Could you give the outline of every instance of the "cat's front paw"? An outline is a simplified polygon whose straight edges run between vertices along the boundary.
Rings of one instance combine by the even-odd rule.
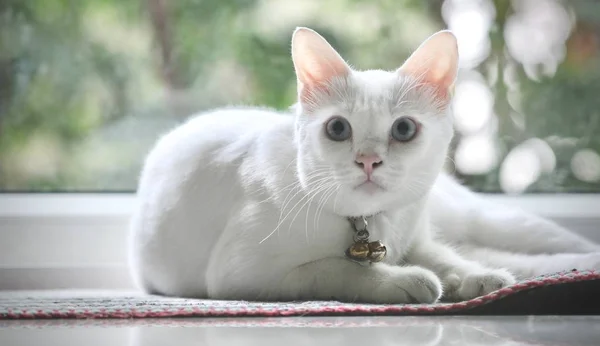
[[[442,294],[442,284],[440,279],[432,271],[418,267],[397,267],[392,273],[390,277],[390,281],[386,282],[381,285],[381,292],[385,297],[382,299],[387,303],[396,303],[400,304],[409,303],[434,303],[439,300]]]
[[[467,274],[463,277],[453,274],[448,275],[444,280],[445,300],[462,301],[471,299],[491,293],[504,287],[510,286],[516,282],[514,276],[507,271],[502,269],[497,269],[484,272],[478,272]]]

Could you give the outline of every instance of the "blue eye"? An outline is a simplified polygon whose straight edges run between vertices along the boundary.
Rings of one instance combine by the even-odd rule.
[[[407,117],[403,117],[398,119],[392,124],[391,134],[392,138],[400,142],[406,142],[410,141],[415,138],[418,132],[418,126],[416,122],[412,119]]]
[[[338,116],[334,116],[327,121],[325,128],[328,138],[334,141],[343,141],[348,139],[352,136],[352,131],[350,123],[344,117]]]

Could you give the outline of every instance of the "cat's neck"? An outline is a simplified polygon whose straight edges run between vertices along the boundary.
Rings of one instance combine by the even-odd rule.
[[[407,225],[412,224],[418,220],[427,216],[426,206],[429,198],[429,192],[408,202],[401,202],[391,203],[384,205],[377,209],[365,210],[355,210],[351,213],[341,213],[335,210],[330,210],[330,212],[344,218],[351,219],[356,218],[379,219],[397,220],[397,221]]]
[[[424,212],[427,201],[429,197],[429,192],[419,197],[417,197],[413,200],[409,202],[397,203],[391,204],[382,209],[378,214],[389,216],[400,214],[405,215],[409,214],[418,217]]]

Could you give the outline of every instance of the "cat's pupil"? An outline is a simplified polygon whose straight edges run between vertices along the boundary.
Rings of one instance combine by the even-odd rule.
[[[409,132],[410,128],[409,123],[408,125],[407,121],[400,121],[397,125],[397,129],[398,133],[402,135],[406,135]]]
[[[345,129],[345,124],[342,122],[338,120],[336,121],[335,121],[332,127],[333,130],[335,134],[339,135],[343,133]]]

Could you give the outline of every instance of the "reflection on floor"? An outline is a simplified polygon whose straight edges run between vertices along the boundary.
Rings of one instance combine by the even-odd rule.
[[[222,345],[258,345],[262,346],[281,345],[289,346],[300,345],[355,345],[368,346],[397,345],[484,345],[488,346],[539,345],[600,345],[600,316],[576,317],[565,316],[555,317],[550,316],[534,317],[509,316],[503,317],[326,317],[211,319],[152,319],[130,320],[46,320],[24,321],[0,321],[0,346],[24,346],[35,345],[56,346],[84,345],[88,346],[103,345],[152,346],[175,345],[179,346]]]

